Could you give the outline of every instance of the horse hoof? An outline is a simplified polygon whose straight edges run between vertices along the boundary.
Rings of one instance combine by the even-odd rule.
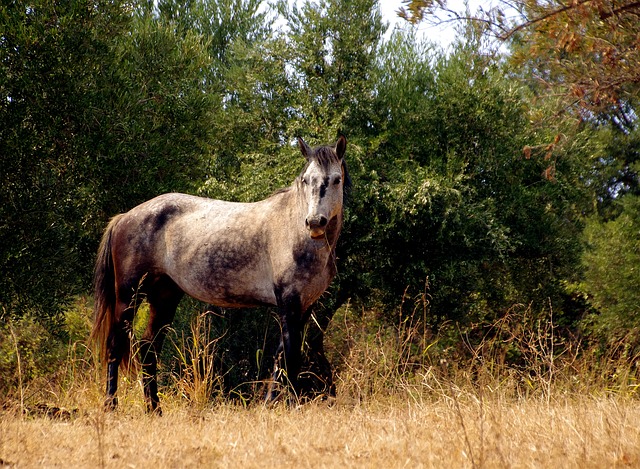
[[[113,396],[108,396],[110,397],[107,397],[104,403],[104,407],[105,411],[110,412],[115,411],[117,407],[118,403],[118,401],[117,397]]]
[[[281,401],[282,401],[283,397],[283,392],[281,391],[277,391],[273,390],[268,392],[265,396],[265,400],[264,401],[265,405],[269,407],[274,406]]]
[[[154,403],[148,403],[147,406],[146,412],[149,416],[150,415],[161,417],[163,414],[161,407],[157,403],[153,402]]]

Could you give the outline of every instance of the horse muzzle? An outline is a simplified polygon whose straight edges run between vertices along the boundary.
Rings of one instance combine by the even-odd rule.
[[[325,216],[321,215],[317,215],[312,217],[306,217],[305,224],[309,231],[311,239],[320,239],[324,238],[327,224],[328,220]]]

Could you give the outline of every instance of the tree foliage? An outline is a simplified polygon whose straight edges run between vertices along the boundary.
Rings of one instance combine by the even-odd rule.
[[[78,246],[84,201],[77,202],[78,190],[92,177],[84,173],[84,162],[93,149],[76,143],[86,138],[86,122],[79,118],[98,106],[86,98],[97,91],[96,80],[110,62],[111,37],[121,34],[129,22],[124,3],[115,2],[92,8],[89,2],[68,2],[63,5],[44,1],[4,4],[0,10],[0,95],[0,159],[1,203],[0,210],[0,270],[0,300],[4,311],[11,312],[37,307],[44,315],[53,315],[66,296],[65,290],[78,290],[80,273],[74,268],[79,258]]]
[[[420,294],[428,283],[434,320],[477,321],[480,314],[496,318],[513,304],[553,298],[561,307],[563,293],[560,280],[570,275],[579,257],[580,248],[576,238],[581,226],[575,204],[584,200],[575,161],[558,152],[550,156],[543,152],[526,155],[521,149],[532,139],[547,139],[547,135],[535,135],[529,124],[530,109],[526,99],[526,90],[507,78],[501,69],[480,53],[476,45],[459,46],[449,57],[416,48],[410,37],[396,36],[386,47],[380,85],[379,113],[388,117],[381,127],[379,145],[371,156],[366,181],[357,187],[364,191],[361,211],[349,230],[359,230],[359,237],[349,249],[348,263],[357,262],[354,288],[368,287],[384,292],[386,305],[402,296],[407,286],[412,294]],[[556,172],[554,177],[547,176],[550,166]]]
[[[0,135],[2,197],[0,265],[3,273],[0,285],[2,308],[18,315],[29,309],[43,316],[54,317],[68,298],[88,285],[97,240],[107,218],[161,192],[188,189],[204,170],[202,155],[209,153],[213,112],[220,98],[203,88],[203,72],[209,61],[199,37],[189,34],[179,39],[164,24],[135,16],[127,2],[91,2],[76,0],[69,2],[16,2],[2,7],[0,113],[3,124]]]
[[[571,158],[578,158],[581,175],[576,182],[592,192],[593,204],[590,208],[587,197],[577,206],[584,215],[592,214],[595,207],[597,215],[588,219],[585,237],[589,247],[583,258],[586,278],[584,288],[597,314],[591,318],[603,330],[614,331],[637,324],[635,306],[627,297],[628,291],[636,291],[628,270],[633,262],[633,247],[639,237],[629,226],[633,203],[640,191],[638,132],[638,104],[640,96],[640,42],[640,3],[634,1],[584,0],[569,2],[526,0],[496,2],[491,8],[475,11],[455,11],[444,1],[406,1],[406,8],[398,13],[414,24],[423,21],[435,23],[459,22],[508,46],[509,51],[505,58],[513,77],[526,86],[536,109],[531,116],[537,134],[547,134],[547,144],[540,142],[543,148],[553,148],[552,156],[560,151]],[[551,177],[560,158],[550,158],[555,163],[549,168]],[[532,147],[527,145],[525,151],[530,152]]]
[[[407,8],[399,11],[401,16],[414,23],[425,21],[434,23],[453,22],[474,26],[485,35],[507,44],[510,50],[507,58],[515,75],[528,85],[538,99],[555,103],[555,109],[549,108],[541,123],[545,126],[555,125],[570,117],[597,127],[609,126],[616,136],[606,135],[608,139],[628,140],[627,135],[638,132],[637,107],[640,96],[640,45],[637,39],[640,32],[640,3],[635,1],[583,0],[572,2],[543,2],[535,0],[504,0],[487,9],[480,9],[475,13],[468,11],[457,11],[449,7],[446,1],[406,1]],[[637,150],[634,144],[621,146],[617,144],[610,149],[611,157],[607,156],[609,181],[614,190],[634,190],[638,187]],[[603,170],[601,165],[595,171]]]
[[[640,88],[640,72],[637,65],[640,61],[640,47],[637,38],[640,33],[640,2],[632,0],[579,0],[570,2],[529,0],[504,0],[487,9],[480,9],[475,15],[468,11],[457,11],[448,7],[446,0],[410,0],[405,2],[408,7],[399,11],[399,15],[414,23],[424,20],[436,22],[451,21],[470,21],[480,25],[490,34],[502,41],[510,41],[514,51],[510,59],[517,63],[529,63],[528,69],[535,79],[548,90],[564,96],[569,103],[575,103],[591,111],[618,110],[620,104],[637,99]],[[443,20],[442,13],[447,15]]]
[[[622,207],[621,213],[614,219],[604,222],[597,217],[590,218],[585,230],[587,249],[584,254],[585,277],[580,289],[587,294],[590,303],[600,314],[590,318],[606,342],[612,342],[621,338],[630,333],[634,335],[634,340],[638,340],[638,329],[640,317],[640,268],[640,198],[633,195],[625,195],[619,203]]]
[[[349,140],[347,160],[354,184],[339,248],[339,277],[314,313],[324,328],[336,307],[347,301],[381,312],[379,320],[395,324],[402,298],[429,298],[429,324],[493,322],[516,304],[551,304],[568,325],[582,313],[565,288],[578,282],[583,258],[587,275],[584,288],[596,308],[618,313],[607,286],[594,283],[607,251],[632,244],[632,204],[618,205],[621,194],[638,194],[637,66],[633,3],[574,2],[563,8],[552,2],[512,2],[513,19],[495,9],[475,19],[510,41],[512,53],[506,59],[486,49],[481,28],[467,27],[448,55],[405,30],[385,38],[385,27],[376,0],[278,1],[277,11],[260,9],[259,0],[63,1],[37,0],[0,6],[0,156],[1,205],[0,210],[0,302],[4,312],[22,316],[26,310],[54,318],[73,293],[87,290],[95,248],[108,218],[162,192],[185,191],[229,200],[254,201],[291,182],[304,164],[292,141],[300,135],[312,144],[331,142],[342,132]],[[588,239],[593,251],[582,257],[583,218],[596,208],[605,221],[589,221]],[[428,14],[444,2],[411,2]],[[265,327],[250,319],[246,331]],[[235,337],[252,348],[257,343]]]

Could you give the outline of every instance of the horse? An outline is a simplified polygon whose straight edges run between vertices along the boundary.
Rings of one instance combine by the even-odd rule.
[[[300,137],[297,144],[307,164],[291,186],[277,191],[267,199],[250,203],[228,202],[178,193],[160,195],[112,218],[103,235],[98,251],[94,276],[94,323],[90,338],[98,345],[107,376],[105,408],[112,410],[117,407],[118,369],[127,366],[131,357],[131,324],[142,298],[147,300],[149,308],[149,319],[139,347],[144,395],[148,412],[161,414],[157,383],[157,360],[167,329],[171,325],[178,305],[184,294],[209,304],[226,308],[276,306],[281,330],[280,344],[276,353],[273,377],[265,398],[271,402],[280,396],[274,383],[298,393],[298,376],[301,366],[302,330],[310,314],[310,307],[326,290],[336,274],[336,246],[343,224],[343,204],[350,181],[345,161],[346,139],[341,135],[335,144],[312,148]]]

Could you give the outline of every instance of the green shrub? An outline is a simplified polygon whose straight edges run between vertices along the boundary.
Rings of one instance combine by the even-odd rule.
[[[43,377],[49,377],[57,371],[66,357],[66,351],[63,343],[56,338],[38,321],[31,316],[26,316],[19,319],[11,320],[0,324],[0,395],[7,397],[23,396],[25,391],[36,378]]]
[[[585,275],[584,281],[580,285],[594,311],[585,323],[607,342],[616,342],[626,337],[627,341],[635,342],[635,347],[640,344],[640,197],[632,195],[625,195],[620,202],[622,210],[616,218],[604,222],[594,217],[588,221],[585,231],[587,249],[583,256]]]

